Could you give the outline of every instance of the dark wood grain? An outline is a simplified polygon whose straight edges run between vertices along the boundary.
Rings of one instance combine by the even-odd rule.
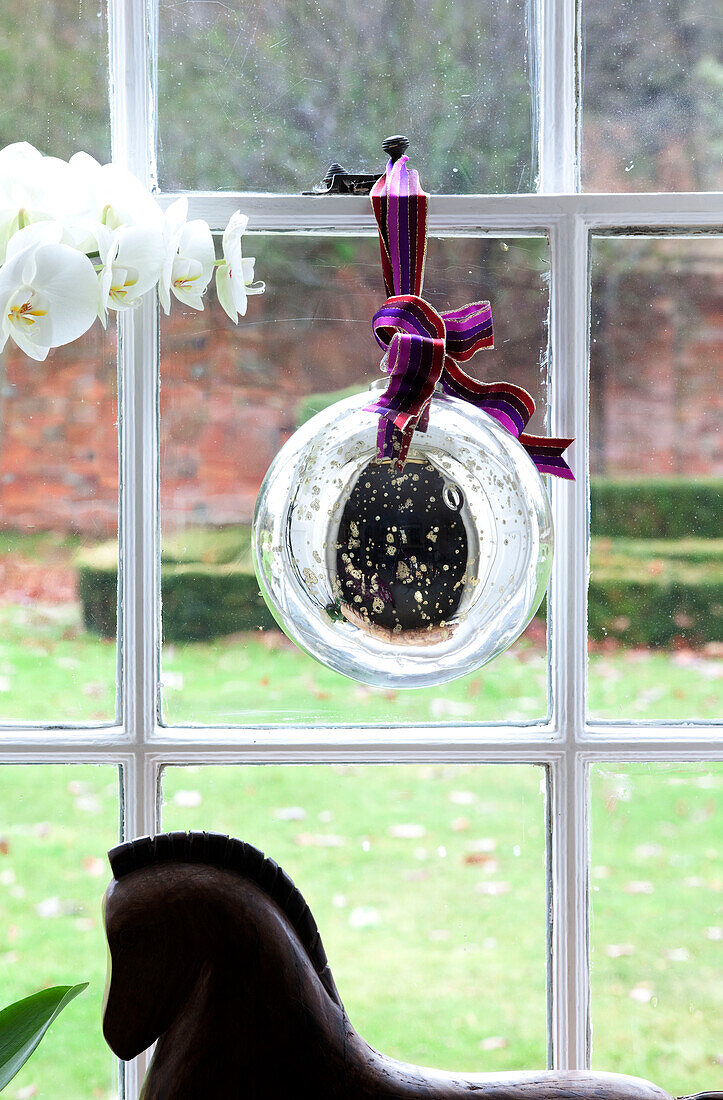
[[[122,845],[109,854],[114,875],[105,897],[105,921],[110,953],[103,1027],[107,1043],[120,1058],[130,1059],[158,1041],[142,1092],[142,1100],[406,1100],[444,1100],[476,1096],[489,1100],[670,1100],[667,1093],[646,1081],[616,1074],[547,1072],[465,1075],[448,1074],[395,1061],[373,1049],[353,1030],[335,986],[316,925],[305,901],[283,870],[252,846],[212,834],[171,834]]]

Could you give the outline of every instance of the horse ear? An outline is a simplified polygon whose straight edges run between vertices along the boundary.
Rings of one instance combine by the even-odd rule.
[[[126,887],[126,879],[111,882],[104,900],[104,914],[108,949],[108,969],[103,1012],[103,1034],[109,1046],[118,1057],[128,1061],[150,1047],[171,1024],[187,999],[197,976],[197,970],[184,947],[184,930],[172,919],[159,919],[155,884],[143,881],[143,876],[133,875],[132,894]]]

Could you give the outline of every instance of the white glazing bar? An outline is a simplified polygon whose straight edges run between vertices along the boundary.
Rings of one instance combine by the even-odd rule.
[[[578,739],[584,731],[587,645],[588,511],[587,442],[588,424],[588,231],[582,218],[571,213],[551,228],[551,435],[575,438],[567,454],[576,479],[572,483],[550,478],[556,541],[550,596],[553,724],[562,737],[564,760],[551,772],[552,918],[551,951],[551,1050],[554,1069],[585,1069],[589,1046],[589,989],[587,891],[588,862],[586,785],[578,754]]]
[[[589,1060],[590,1016],[588,878],[588,862],[587,771],[582,757],[573,751],[565,751],[558,763],[551,766],[551,953],[551,1032],[550,1039],[552,1067],[561,1070],[577,1070],[586,1068]]]
[[[681,231],[721,227],[723,219],[723,195],[718,192],[642,193],[431,196],[429,210],[430,233],[459,232],[477,233],[497,229],[541,229],[568,215],[580,215],[590,227],[673,228]],[[296,195],[265,195],[237,192],[177,192],[158,195],[164,208],[183,193],[189,198],[189,218],[204,218],[215,232],[223,230],[233,212],[239,208],[250,217],[250,229],[256,231],[326,231],[335,233],[376,232],[369,199],[357,196],[332,196],[313,198]]]
[[[578,0],[539,0],[539,51],[539,190],[544,193],[569,193],[579,190],[579,90],[580,68],[579,61]]]
[[[121,496],[120,599],[123,612],[119,619],[122,648],[122,718],[126,733],[134,746],[134,760],[127,765],[124,783],[124,830],[127,837],[155,831],[156,819],[152,767],[144,750],[156,724],[156,657],[157,466],[157,388],[158,354],[157,306],[147,295],[140,308],[118,314],[120,372]],[[152,0],[111,0],[109,10],[111,114],[113,160],[129,169],[147,186],[155,185],[154,89],[153,85],[155,6]],[[147,1064],[143,1057],[127,1064],[123,1087],[127,1100],[137,1100]]]
[[[140,308],[118,313],[120,372],[121,486],[121,530],[120,575],[122,615],[123,674],[122,685],[124,728],[140,751],[151,736],[156,720],[156,636],[157,422],[157,374],[158,352],[157,309],[155,301],[146,295]],[[114,0],[110,5],[110,72],[113,159],[131,171],[146,185],[152,185],[155,177],[153,90],[152,86],[154,6],[151,0]],[[142,759],[136,772],[140,784],[143,774]],[[145,803],[139,788],[138,807]]]

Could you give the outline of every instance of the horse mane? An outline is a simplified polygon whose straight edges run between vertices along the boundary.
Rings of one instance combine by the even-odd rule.
[[[117,846],[107,854],[115,880],[149,867],[165,864],[203,864],[232,872],[249,879],[264,890],[289,920],[328,994],[337,1005],[343,1006],[334,982],[317,925],[306,901],[291,879],[276,862],[254,846],[226,835],[203,832],[175,832],[140,838]]]

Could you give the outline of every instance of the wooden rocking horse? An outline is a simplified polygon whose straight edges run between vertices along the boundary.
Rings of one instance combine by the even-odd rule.
[[[617,1074],[546,1071],[464,1076],[421,1068],[390,1059],[369,1046],[352,1028],[334,982],[314,918],[298,889],[278,865],[253,846],[218,834],[173,833],[126,843],[109,852],[114,877],[105,896],[105,923],[110,952],[103,1027],[106,1040],[117,1056],[128,1060],[158,1041],[141,1095],[143,1100],[441,1100],[474,1096],[484,1100],[670,1100],[667,1093],[647,1081]]]

